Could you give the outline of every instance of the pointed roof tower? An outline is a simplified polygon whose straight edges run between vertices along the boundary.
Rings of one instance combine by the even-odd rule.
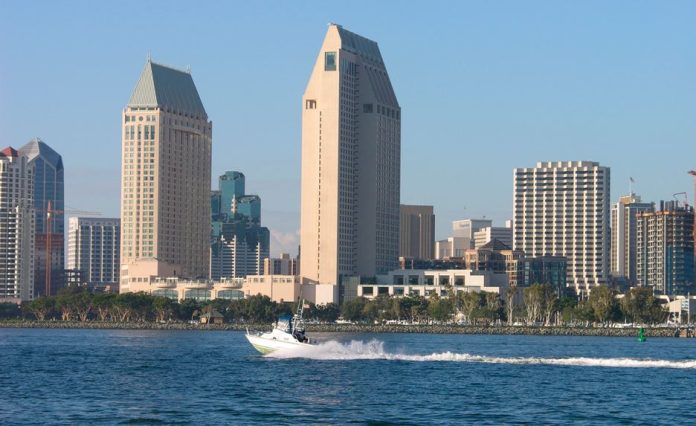
[[[148,58],[139,80],[128,103],[128,107],[157,107],[169,109],[177,112],[207,119],[207,115],[190,73],[155,63]]]
[[[36,137],[20,148],[19,151],[20,155],[26,156],[29,162],[38,157],[42,157],[47,162],[53,166],[58,171],[63,169],[62,158],[60,154],[59,154],[44,142],[40,138]]]

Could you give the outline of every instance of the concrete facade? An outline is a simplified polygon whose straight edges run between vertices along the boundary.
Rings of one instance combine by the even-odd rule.
[[[20,155],[16,150],[8,147],[0,151],[0,301],[18,303],[22,301],[28,301],[34,299],[35,225],[35,210],[33,202],[34,192],[34,167],[25,156]]]
[[[199,96],[190,73],[163,66],[148,60],[127,106],[122,113],[121,247],[120,292],[131,292],[131,282],[154,276],[178,276],[190,278],[207,277],[209,272],[210,228],[211,219],[210,198],[212,127]]]
[[[645,203],[641,202],[641,198],[634,194],[620,197],[618,202],[612,205],[611,216],[611,254],[610,269],[612,277],[624,280],[628,286],[634,286],[636,282],[637,231],[637,213],[654,211],[654,207],[653,203]]]
[[[676,201],[660,202],[659,210],[652,212],[647,211],[637,213],[636,252],[636,277],[637,285],[643,287],[652,287],[655,293],[666,295],[684,295],[695,289],[694,282],[694,241],[692,236],[694,224],[694,212],[691,206],[680,205]]]
[[[512,247],[512,227],[494,227],[490,226],[479,229],[473,233],[474,241],[474,248],[479,248],[495,240],[497,240],[510,247]]]
[[[458,270],[395,270],[385,275],[377,276],[377,283],[362,283],[357,286],[357,297],[373,298],[382,295],[394,296],[398,297],[411,295],[426,296],[438,295],[443,297],[448,295],[448,291],[461,292],[478,292],[483,291],[504,294],[504,289],[508,287],[508,278],[506,274],[487,271],[482,271]]]
[[[264,266],[263,275],[297,275],[297,260],[293,258],[287,253],[281,253],[280,258],[271,258],[269,257],[264,259]]]
[[[524,251],[527,257],[554,256],[567,257],[567,285],[573,287],[578,294],[587,294],[590,288],[607,283],[609,272],[609,223],[610,169],[595,162],[582,161],[540,162],[533,168],[514,168],[513,212],[513,249]]]
[[[465,252],[473,247],[471,238],[462,237],[450,237],[446,239],[436,241],[435,246],[435,259],[441,259],[458,258],[463,257]]]
[[[333,285],[303,284],[293,275],[250,275],[245,278],[236,278],[220,280],[189,280],[175,277],[167,278],[152,277],[147,279],[143,278],[131,283],[131,291],[138,292],[143,292],[157,296],[162,296],[177,300],[193,299],[203,301],[218,299],[241,299],[260,294],[268,297],[272,300],[279,303],[290,302],[297,302],[300,298],[318,305],[333,303],[338,299],[337,286]]]
[[[81,271],[80,280],[91,287],[118,284],[120,267],[120,218],[104,218],[70,217],[68,225],[68,256],[67,269]]]
[[[398,262],[399,239],[400,153],[401,110],[392,87],[377,43],[346,30],[339,25],[330,24],[302,99],[301,241],[300,273],[310,282],[337,285],[344,276],[372,276],[395,268]]]
[[[405,257],[419,259],[434,259],[433,253],[435,246],[435,216],[433,212],[433,206],[413,205],[402,205],[400,207],[400,250],[399,257]]]

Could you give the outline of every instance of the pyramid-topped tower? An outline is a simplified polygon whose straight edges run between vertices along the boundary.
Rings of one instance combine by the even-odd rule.
[[[207,278],[209,265],[210,201],[212,127],[190,73],[156,63],[148,59],[122,116],[121,255],[121,292],[133,291],[134,284],[143,284],[155,276],[164,277]]]

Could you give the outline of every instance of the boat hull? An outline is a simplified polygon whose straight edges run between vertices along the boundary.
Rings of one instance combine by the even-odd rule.
[[[311,347],[312,345],[305,343],[301,343],[293,339],[282,340],[272,336],[258,335],[246,334],[246,338],[255,349],[262,354],[268,354],[280,349],[287,349],[305,347]]]

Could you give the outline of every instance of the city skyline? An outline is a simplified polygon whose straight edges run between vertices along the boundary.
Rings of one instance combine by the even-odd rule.
[[[10,42],[0,48],[5,67],[0,72],[0,127],[9,145],[19,146],[36,136],[46,139],[66,160],[66,205],[111,216],[118,213],[119,164],[118,158],[118,115],[145,56],[151,51],[154,60],[184,68],[189,64],[216,127],[212,176],[229,169],[242,170],[253,183],[249,190],[264,197],[264,218],[272,233],[271,253],[297,253],[299,218],[299,161],[300,131],[298,103],[325,24],[333,20],[379,43],[404,112],[401,203],[434,205],[437,220],[436,239],[446,238],[452,219],[488,217],[498,226],[511,217],[511,169],[540,161],[594,160],[613,169],[612,202],[628,192],[628,176],[637,180],[633,190],[647,202],[670,198],[673,193],[686,191],[692,203],[692,181],[685,172],[693,167],[689,157],[675,154],[688,152],[696,137],[695,108],[694,58],[682,54],[695,32],[689,21],[694,5],[684,2],[658,6],[643,4],[627,9],[624,2],[596,7],[599,3],[560,5],[542,2],[526,7],[509,4],[505,12],[493,13],[491,6],[440,3],[422,13],[419,31],[403,31],[418,9],[404,4],[404,17],[398,17],[385,28],[376,17],[365,17],[335,4],[316,12],[311,5],[290,6],[279,3],[273,12],[254,5],[237,5],[249,22],[227,13],[229,6],[212,6],[236,23],[219,32],[219,18],[188,41],[168,29],[140,46],[121,46],[121,34],[145,22],[147,13],[137,18],[111,4],[78,29],[56,28],[57,17],[72,9],[45,3],[46,14],[33,15],[33,6],[3,3],[0,36]],[[234,39],[255,40],[249,47],[233,44],[240,54],[212,54]],[[271,57],[284,64],[284,77],[269,83]],[[164,14],[176,23],[185,17],[183,3],[175,3]],[[273,49],[271,42],[281,35],[290,39],[286,49]],[[39,103],[45,107],[40,121],[28,110]],[[50,74],[42,72],[40,57],[56,66]],[[492,146],[510,153],[503,157],[486,156]],[[88,40],[75,37],[86,28],[95,35]],[[213,31],[210,49],[197,47]],[[304,25],[293,25],[292,18],[302,14]],[[270,119],[278,125],[264,127],[259,124]],[[389,10],[389,5],[378,4],[375,11]],[[231,156],[230,152],[244,152],[243,158]],[[413,48],[421,53],[418,59],[411,55]],[[55,42],[67,46],[65,50],[55,48]],[[181,44],[164,42],[170,36]],[[476,187],[461,183],[476,180]]]

